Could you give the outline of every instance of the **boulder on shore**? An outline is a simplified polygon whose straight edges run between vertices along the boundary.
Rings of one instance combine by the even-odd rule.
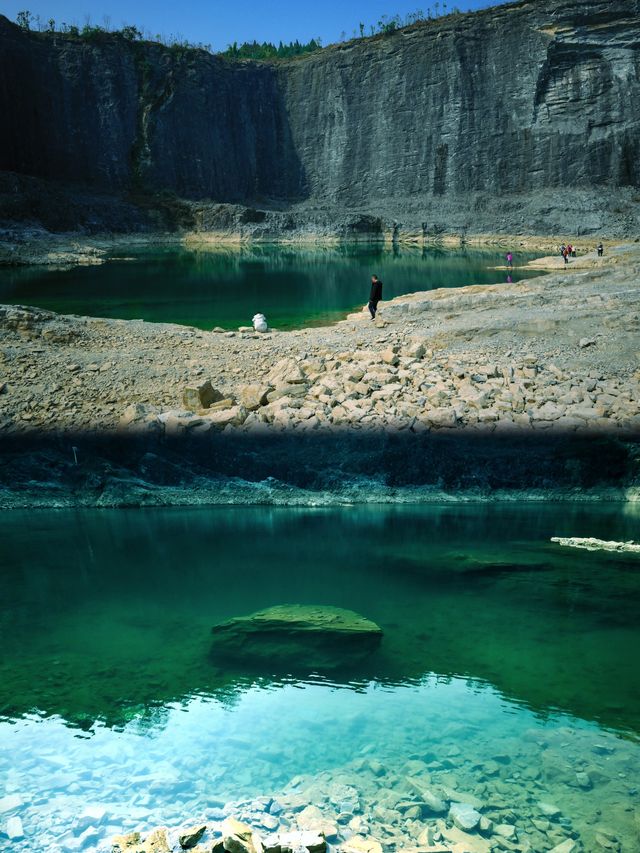
[[[333,669],[353,664],[370,654],[379,646],[383,633],[381,628],[372,621],[352,611],[329,606],[305,605],[278,605],[247,616],[237,617],[212,627],[213,641],[211,656],[219,663],[232,662],[259,668],[286,666],[291,669],[310,671]]]

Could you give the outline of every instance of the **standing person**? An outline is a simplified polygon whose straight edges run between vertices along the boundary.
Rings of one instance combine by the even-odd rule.
[[[513,267],[513,256],[512,252],[508,252],[506,256],[507,264],[507,265],[511,270]]]
[[[602,242],[600,242],[597,248],[597,253],[599,257],[602,257],[603,255],[604,248]]]
[[[371,287],[368,305],[372,320],[375,320],[377,309],[378,304],[382,297],[382,292],[383,282],[374,274],[371,279]]]

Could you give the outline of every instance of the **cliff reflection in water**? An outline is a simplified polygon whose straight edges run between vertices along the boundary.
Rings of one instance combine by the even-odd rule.
[[[325,604],[352,609],[376,621],[385,631],[381,648],[355,669],[336,670],[328,681],[308,673],[307,683],[329,683],[357,690],[374,683],[390,686],[417,683],[427,677],[467,679],[470,685],[492,685],[515,705],[524,704],[543,716],[559,710],[621,731],[640,732],[640,680],[630,648],[638,648],[637,608],[640,601],[640,573],[634,557],[563,550],[548,542],[552,535],[598,536],[609,540],[634,537],[638,522],[632,508],[580,506],[567,504],[304,510],[244,508],[12,513],[0,519],[0,561],[5,567],[0,583],[0,639],[4,653],[0,666],[0,714],[12,720],[33,711],[59,715],[72,724],[89,729],[96,719],[117,727],[136,717],[142,725],[161,726],[165,708],[199,694],[231,704],[246,690],[297,683],[276,664],[260,673],[212,664],[208,656],[213,623],[285,602]]]
[[[384,296],[386,300],[408,293],[444,287],[497,283],[504,275],[494,269],[505,261],[503,252],[492,250],[444,250],[434,247],[385,248],[375,244],[346,244],[338,247],[295,248],[284,246],[254,245],[239,247],[196,245],[192,251],[170,245],[135,251],[129,248],[103,265],[53,271],[41,267],[0,269],[0,303],[36,306],[61,313],[127,319],[138,318],[158,322],[175,322],[207,329],[217,326],[232,328],[248,324],[257,310],[265,313],[272,327],[281,329],[335,322],[366,301],[371,272],[377,272],[385,283]],[[514,273],[516,280],[535,277],[540,271],[521,269]],[[536,255],[522,252],[517,255],[521,265]]]

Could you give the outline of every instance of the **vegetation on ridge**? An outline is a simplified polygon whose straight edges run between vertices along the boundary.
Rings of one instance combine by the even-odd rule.
[[[202,50],[233,59],[273,60],[290,58],[319,51],[323,47],[321,38],[313,38],[307,42],[293,41],[285,43],[261,42],[230,43],[224,51],[213,51],[211,44],[189,42],[180,35],[167,37],[142,30],[133,25],[126,25],[119,29],[112,29],[109,16],[105,16],[102,25],[92,24],[89,16],[82,27],[64,22],[59,24],[52,18],[45,20],[25,9],[17,14],[16,23],[26,30],[53,36],[58,33],[90,41],[99,41],[107,37],[117,37],[130,41],[148,41],[160,43],[172,49],[184,50]],[[446,0],[437,0],[424,11],[420,9],[406,15],[382,16],[376,24],[367,25],[361,21],[349,37],[345,31],[341,32],[340,41],[357,40],[380,35],[390,35],[405,27],[451,14],[459,14],[460,10],[455,6],[449,9]]]

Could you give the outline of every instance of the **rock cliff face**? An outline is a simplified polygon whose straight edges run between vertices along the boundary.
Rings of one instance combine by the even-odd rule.
[[[281,81],[295,145],[304,166],[311,195],[355,203],[365,198],[436,196],[482,191],[514,193],[548,187],[603,184],[620,186],[640,184],[640,115],[634,106],[640,96],[640,4],[629,0],[598,2],[541,2],[537,0],[444,20],[439,25],[414,27],[388,38],[340,47],[282,69]]]
[[[0,147],[0,168],[41,177],[88,183],[102,189],[169,189],[187,197],[209,197],[230,202],[267,194],[292,198],[301,195],[301,171],[290,137],[276,77],[271,66],[244,63],[235,65],[201,51],[180,54],[155,44],[139,44],[113,38],[92,42],[61,36],[26,34],[0,17],[0,109],[9,119]]]
[[[416,25],[393,35],[339,45],[301,59],[278,64],[227,61],[200,51],[182,51],[110,37],[96,41],[24,32],[0,16],[0,109],[6,121],[0,140],[0,169],[42,178],[78,182],[108,192],[169,190],[184,198],[231,202],[346,208],[381,213],[409,211],[416,223],[422,215],[426,230],[439,214],[445,226],[456,218],[450,211],[491,206],[491,199],[534,195],[539,210],[544,208],[544,193],[588,191],[593,199],[612,190],[640,187],[640,0],[525,0],[516,4]]]

